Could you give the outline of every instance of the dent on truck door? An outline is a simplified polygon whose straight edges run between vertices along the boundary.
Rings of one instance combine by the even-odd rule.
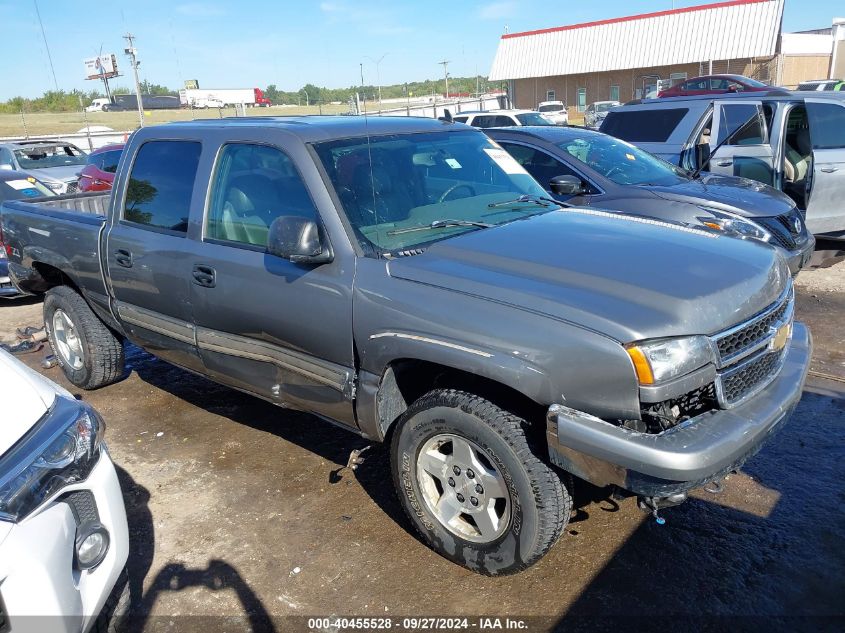
[[[337,260],[317,266],[300,265],[269,254],[266,249],[269,227],[278,216],[291,215],[320,220],[308,191],[291,158],[279,148],[251,142],[228,143],[218,152],[206,213],[203,242],[195,243],[192,286],[198,347],[208,374],[220,381],[256,394],[280,404],[287,404],[354,425],[353,412],[352,302],[351,295],[353,269]]]
[[[806,215],[806,223],[809,230],[814,233],[836,232],[845,231],[845,104],[825,99],[807,98],[806,103],[813,157],[811,167],[812,171]]]
[[[773,152],[769,137],[769,125],[764,113],[762,101],[714,101],[713,125],[710,137],[711,150],[715,149],[721,142],[749,121],[742,131],[712,154],[708,170],[713,173],[742,177],[773,185],[775,181],[775,174]]]
[[[142,145],[135,156],[129,177],[115,193],[115,214],[107,236],[105,257],[113,298],[113,310],[123,324],[130,340],[166,360],[194,370],[201,370],[202,364],[195,347],[190,285],[191,250],[187,237],[188,221],[201,146],[197,141],[148,141]]]

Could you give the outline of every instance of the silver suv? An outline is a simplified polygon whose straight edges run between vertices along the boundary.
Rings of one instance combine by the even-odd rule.
[[[808,229],[815,234],[845,232],[845,207],[841,204],[845,194],[845,94],[838,92],[789,92],[778,90],[767,93],[669,98],[631,103],[610,112],[601,126],[601,131],[632,143],[690,171],[704,170],[756,180],[784,191],[805,214]]]

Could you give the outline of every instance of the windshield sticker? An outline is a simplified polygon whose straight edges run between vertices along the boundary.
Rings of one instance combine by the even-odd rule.
[[[527,171],[509,154],[504,149],[494,149],[484,148],[484,152],[488,154],[493,161],[507,174],[512,175],[527,175]]]
[[[16,190],[21,191],[28,189],[32,189],[33,185],[31,181],[21,179],[19,180],[12,180],[6,181],[6,184]]]
[[[445,162],[450,168],[455,169],[461,169],[462,167],[461,165],[456,159],[452,158],[447,158],[446,157]]]
[[[30,188],[30,189],[21,190],[21,192],[24,196],[29,197],[39,197],[40,193],[35,189],[34,188]]]
[[[631,161],[636,161],[636,157],[633,154],[627,153],[625,155],[628,160]]]

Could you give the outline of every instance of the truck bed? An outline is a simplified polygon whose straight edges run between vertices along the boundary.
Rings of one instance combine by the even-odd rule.
[[[42,277],[54,274],[66,275],[82,293],[106,294],[100,269],[99,246],[99,233],[107,215],[110,199],[110,191],[86,194],[75,194],[29,200],[4,201],[0,207],[0,227],[4,242],[10,250],[10,272],[22,291],[39,293],[39,283]],[[34,259],[40,263],[33,266]]]

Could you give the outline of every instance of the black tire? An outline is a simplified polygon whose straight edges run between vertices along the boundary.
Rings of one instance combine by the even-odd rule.
[[[120,574],[116,584],[106,601],[103,608],[91,629],[91,633],[120,633],[126,629],[130,613],[131,601],[130,585],[126,568]]]
[[[403,415],[393,433],[391,445],[391,464],[394,481],[401,504],[426,543],[444,557],[481,574],[490,575],[507,575],[526,569],[544,556],[561,535],[571,513],[571,497],[557,474],[530,450],[523,430],[524,420],[475,395],[455,390],[434,390],[419,398]],[[488,542],[470,541],[450,529],[431,511],[417,474],[417,461],[424,445],[445,434],[464,439],[484,451],[489,462],[497,469],[506,483],[510,499],[509,517],[503,533]]]
[[[125,365],[124,350],[121,340],[98,318],[80,295],[68,286],[57,286],[46,293],[43,307],[44,321],[49,341],[58,362],[70,382],[76,386],[87,390],[94,389],[113,383],[123,376]],[[53,318],[57,310],[60,310],[72,320],[74,331],[79,340],[81,350],[82,366],[77,368],[70,366],[59,349],[53,329]]]

